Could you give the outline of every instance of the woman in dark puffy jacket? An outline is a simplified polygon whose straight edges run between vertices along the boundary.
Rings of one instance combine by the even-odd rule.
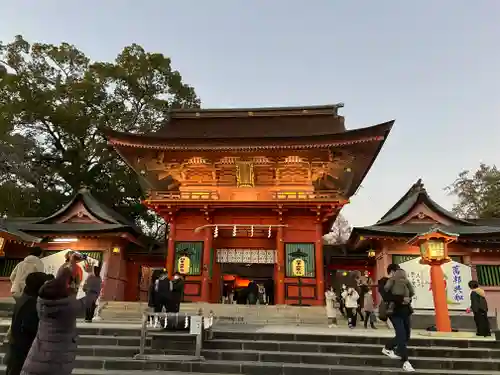
[[[77,315],[95,302],[99,294],[99,290],[88,290],[86,296],[80,299],[76,299],[71,286],[72,269],[66,268],[53,280],[44,284],[39,293],[37,308],[40,321],[37,334],[22,370],[21,375],[70,375],[73,371],[77,348],[77,332],[76,321]]]
[[[27,276],[23,293],[16,302],[12,319],[11,333],[8,344],[5,365],[6,363],[6,375],[19,375],[38,331],[39,320],[36,308],[38,294],[40,289],[44,283],[54,278],[53,276],[42,272],[34,272]]]

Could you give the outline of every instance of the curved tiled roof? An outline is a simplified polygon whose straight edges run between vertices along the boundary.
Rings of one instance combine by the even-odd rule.
[[[302,149],[325,148],[376,141],[383,142],[392,128],[394,121],[390,121],[378,125],[336,133],[327,133],[320,135],[300,135],[291,136],[287,135],[286,129],[281,128],[281,135],[273,137],[262,137],[254,128],[253,137],[224,137],[214,138],[200,137],[178,138],[156,133],[143,135],[113,131],[105,128],[104,132],[110,144],[116,147],[125,147],[187,151],[208,150],[230,151],[235,150],[258,150],[284,148],[293,149]]]
[[[424,204],[431,209],[452,221],[452,222],[459,223],[466,225],[474,225],[474,224],[466,220],[459,218],[454,214],[441,206],[430,197],[423,184],[420,178],[395,205],[375,224],[378,225],[386,225],[404,217],[411,212],[412,209],[420,203]]]

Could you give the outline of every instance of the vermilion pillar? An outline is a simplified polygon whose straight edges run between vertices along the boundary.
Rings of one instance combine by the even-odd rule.
[[[446,288],[443,271],[441,266],[442,262],[431,262],[430,267],[431,285],[432,287],[435,312],[436,327],[438,332],[450,332],[452,331],[450,318],[448,308]]]
[[[316,279],[317,289],[317,297],[319,301],[323,302],[324,300],[325,287],[324,284],[324,270],[323,247],[323,233],[322,222],[316,224],[316,235],[315,258]]]
[[[202,278],[203,276],[201,291],[201,300],[204,302],[209,302],[210,298],[210,272],[209,274],[210,266],[213,237],[212,234],[212,230],[209,226],[204,229],[205,236],[204,243],[203,255]]]
[[[276,243],[277,251],[277,262],[275,266],[275,288],[276,304],[281,305],[285,304],[285,285],[284,281],[285,273],[285,254],[284,231],[283,227],[278,227],[277,236],[276,235],[277,245]]]
[[[169,226],[168,241],[167,248],[167,252],[166,267],[168,274],[169,277],[172,277],[174,271],[175,255],[175,233],[176,227],[174,218],[170,220]]]

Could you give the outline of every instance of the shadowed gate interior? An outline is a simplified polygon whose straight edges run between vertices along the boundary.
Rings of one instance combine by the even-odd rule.
[[[273,283],[274,264],[250,263],[221,263],[220,265],[222,281],[221,286],[221,291],[222,301],[226,303],[231,303],[246,304],[247,287],[251,281],[255,282],[261,290],[265,290],[265,286]],[[267,301],[261,301],[261,303],[265,303]]]

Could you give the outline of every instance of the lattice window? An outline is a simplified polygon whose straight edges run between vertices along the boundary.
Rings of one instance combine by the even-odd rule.
[[[500,286],[500,265],[476,265],[476,270],[478,283],[483,286]]]
[[[11,259],[1,258],[0,261],[0,277],[9,277],[16,265],[22,261],[22,259]]]

